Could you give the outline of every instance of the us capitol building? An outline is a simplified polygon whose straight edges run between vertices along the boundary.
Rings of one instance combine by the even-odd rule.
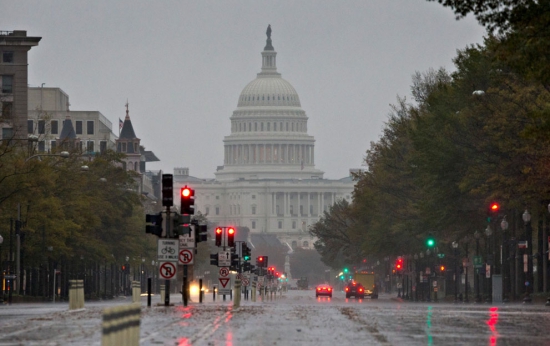
[[[180,188],[187,184],[195,189],[195,209],[208,216],[209,221],[222,226],[233,226],[248,227],[252,234],[262,233],[275,235],[284,244],[293,249],[299,247],[312,249],[316,239],[308,233],[308,227],[316,222],[331,205],[342,199],[351,200],[354,183],[350,176],[337,180],[323,179],[324,172],[315,168],[315,138],[307,133],[307,115],[301,107],[299,96],[292,85],[277,72],[276,55],[271,38],[271,28],[268,27],[266,45],[262,53],[262,67],[256,78],[245,87],[239,97],[237,107],[230,118],[232,132],[224,138],[224,164],[215,171],[215,179],[205,180],[189,176],[189,168],[174,168],[174,190],[177,195]]]

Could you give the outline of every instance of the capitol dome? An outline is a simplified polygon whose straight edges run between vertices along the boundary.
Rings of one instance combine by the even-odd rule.
[[[239,97],[237,107],[230,118],[231,124],[231,134],[224,138],[224,165],[219,167],[215,174],[217,181],[272,179],[323,179],[323,172],[315,168],[314,137],[307,133],[307,124],[308,118],[301,106],[299,97],[294,87],[277,72],[276,61],[277,53],[272,45],[270,25],[267,31],[267,38],[266,45],[261,53],[262,59],[261,72],[257,73],[257,77],[245,86]]]
[[[259,106],[282,106],[301,107],[299,97],[296,91],[290,83],[279,76],[278,77],[270,76],[262,76],[260,72],[258,77],[247,85],[243,90],[239,98],[238,107]]]

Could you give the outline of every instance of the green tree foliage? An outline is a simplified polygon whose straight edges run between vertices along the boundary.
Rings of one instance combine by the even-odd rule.
[[[9,236],[10,219],[17,220],[19,208],[23,227],[24,240],[22,247],[25,265],[41,264],[46,255],[55,260],[83,258],[89,261],[115,261],[126,256],[145,256],[150,258],[154,253],[154,241],[144,235],[144,215],[141,197],[137,192],[136,175],[126,171],[116,165],[122,156],[113,152],[95,156],[92,161],[83,161],[79,153],[73,153],[66,159],[56,156],[43,155],[28,159],[25,151],[0,147],[7,152],[0,166],[0,183],[2,187],[0,195],[0,230],[6,240]],[[46,253],[48,248],[54,250]]]
[[[414,104],[401,99],[393,106],[380,140],[371,144],[365,159],[367,170],[356,175],[356,184],[351,205],[338,204],[328,212],[312,227],[312,233],[320,239],[316,245],[325,263],[336,269],[344,263],[357,263],[359,257],[412,254],[425,249],[424,240],[429,232],[434,235],[440,247],[486,228],[486,207],[491,200],[500,200],[509,211],[527,206],[540,206],[540,201],[549,200],[550,124],[550,74],[547,70],[550,18],[546,2],[472,1],[439,1],[454,8],[460,14],[473,13],[490,28],[503,28],[499,37],[488,36],[483,45],[472,46],[459,51],[455,59],[456,71],[451,74],[442,69],[413,75],[412,91]],[[493,7],[497,3],[504,6]]]

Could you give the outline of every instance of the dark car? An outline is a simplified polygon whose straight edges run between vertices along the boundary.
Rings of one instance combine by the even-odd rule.
[[[316,298],[320,296],[327,296],[331,298],[332,296],[333,289],[330,285],[326,284],[321,284],[316,287]]]
[[[362,284],[355,282],[351,282],[346,285],[344,291],[345,289],[346,298],[350,298],[352,295],[353,297],[363,299],[365,296],[365,290]]]

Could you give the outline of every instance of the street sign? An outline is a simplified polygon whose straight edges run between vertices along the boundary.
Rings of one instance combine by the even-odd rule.
[[[195,248],[195,236],[194,232],[190,232],[190,234],[184,234],[179,236],[179,247],[180,249],[185,248]]]
[[[245,277],[245,278],[242,279],[242,285],[245,286],[249,286],[249,279]]]
[[[490,264],[486,264],[486,278],[490,278],[491,276],[491,266]]]
[[[230,295],[231,293],[231,288],[226,288],[228,289],[218,289],[218,295]]]
[[[231,266],[231,255],[229,251],[220,251],[218,254],[218,266],[221,267],[227,267]]]
[[[437,287],[437,281],[435,280],[432,282],[433,286],[433,287]]]
[[[237,279],[242,280],[243,280],[243,276],[244,277],[242,273],[238,273],[236,277]]]
[[[230,278],[226,277],[222,278],[221,276],[219,279],[220,284],[222,288],[226,288],[227,284],[230,282]]]
[[[229,268],[225,267],[221,267],[219,270],[219,275],[223,277],[227,277],[229,274]]]
[[[482,260],[482,256],[474,256],[473,258],[473,262],[474,268],[478,268],[476,269],[482,268],[483,265]]]
[[[160,262],[178,262],[178,241],[175,239],[158,239],[158,253],[157,260]]]
[[[176,272],[177,272],[176,268],[176,264],[173,262],[162,262],[164,263],[160,263],[159,270],[159,275],[162,279],[171,280],[176,278]]]
[[[518,241],[517,244],[518,244],[518,248],[523,249],[527,249],[528,247],[528,242],[526,241]]]
[[[193,255],[194,249],[181,249],[179,253],[179,263],[184,265],[193,264]]]

